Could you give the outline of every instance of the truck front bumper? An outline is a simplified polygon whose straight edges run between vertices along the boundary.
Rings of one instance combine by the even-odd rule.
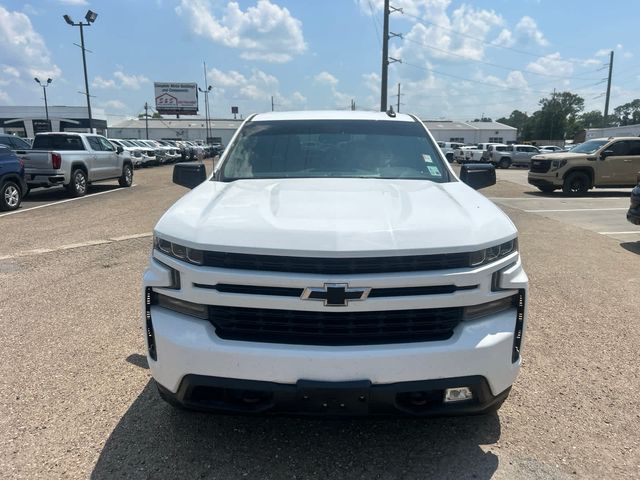
[[[482,319],[460,323],[451,339],[441,341],[380,345],[343,346],[337,347],[267,343],[226,340],[217,337],[212,323],[155,306],[150,306],[150,320],[156,359],[148,357],[150,369],[165,398],[188,407],[232,411],[239,407],[234,400],[227,408],[218,399],[246,390],[261,392],[255,406],[257,413],[262,411],[305,413],[305,405],[291,407],[306,382],[320,382],[318,389],[328,391],[327,395],[315,393],[314,398],[326,399],[336,397],[337,406],[355,395],[350,388],[367,390],[366,398],[372,398],[365,412],[355,407],[345,409],[350,413],[407,413],[430,414],[481,413],[505,398],[519,371],[521,359],[513,360],[517,310],[511,309]],[[473,400],[466,404],[444,405],[441,398],[444,388],[467,387],[473,391]],[[430,401],[423,408],[412,410],[400,400],[412,392],[423,392]],[[309,413],[322,413],[313,407]],[[342,382],[355,382],[353,387]]]
[[[376,385],[367,380],[344,382],[329,382],[300,380],[293,384],[283,384],[271,382],[191,375],[187,375],[182,380],[177,392],[172,392],[161,385],[157,384],[161,396],[170,403],[184,408],[215,412],[245,414],[275,414],[347,416],[368,415],[396,415],[425,416],[482,414],[498,407],[508,397],[510,387],[494,397],[485,378],[478,376],[429,380]],[[474,398],[452,402],[444,402],[446,388],[468,387]]]
[[[563,185],[558,185],[554,183],[551,179],[547,178],[543,178],[535,177],[530,174],[528,176],[528,183],[536,187],[545,188],[559,188]]]

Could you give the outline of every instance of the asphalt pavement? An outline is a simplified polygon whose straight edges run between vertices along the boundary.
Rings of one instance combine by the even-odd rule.
[[[56,190],[35,192],[17,213],[0,217],[0,403],[0,470],[2,478],[59,478],[128,479],[201,478],[329,479],[464,478],[532,479],[555,478],[633,478],[640,472],[640,401],[636,391],[640,386],[639,345],[640,235],[606,233],[637,228],[623,220],[629,194],[600,194],[574,200],[557,195],[544,197],[522,182],[516,170],[498,171],[499,184],[482,192],[501,206],[519,228],[521,254],[531,282],[529,320],[525,339],[523,368],[509,398],[497,415],[436,419],[361,419],[341,420],[220,416],[175,410],[159,399],[147,368],[141,320],[141,278],[151,247],[151,232],[160,215],[187,190],[171,184],[171,167],[136,170],[132,189],[119,189],[115,183],[96,186],[98,194],[69,202]]]

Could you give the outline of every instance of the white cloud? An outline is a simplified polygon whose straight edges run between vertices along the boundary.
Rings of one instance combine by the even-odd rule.
[[[145,83],[149,83],[149,79],[143,75],[128,75],[121,71],[117,71],[113,73],[115,78],[120,81],[121,87],[126,88],[137,90],[141,88],[141,84]]]
[[[88,4],[87,0],[59,0],[59,3],[66,5],[77,6],[84,6],[88,5]]]
[[[557,53],[550,54],[540,58],[528,64],[527,70],[533,72],[547,75],[552,74],[561,77],[569,77],[573,75],[574,69],[574,65],[572,62],[562,59],[560,52],[555,52]]]
[[[405,42],[391,46],[391,56],[412,63],[418,62],[423,64],[429,59],[445,60],[449,62],[463,62],[468,59],[479,60],[484,59],[487,38],[491,31],[504,25],[504,18],[493,10],[481,9],[465,4],[449,12],[450,0],[421,0],[414,3],[412,8],[418,9],[418,17],[426,18],[427,22],[423,23],[417,20],[405,36]],[[500,40],[504,42],[509,32],[503,29]],[[411,16],[408,20],[415,21]]]
[[[125,110],[128,106],[123,102],[119,100],[110,100],[103,103],[102,104],[103,107],[118,110]]]
[[[52,60],[45,42],[40,34],[34,30],[33,26],[28,16],[21,12],[8,10],[0,5],[0,46],[0,64],[9,65],[19,72],[20,76],[30,80],[34,77],[55,78],[61,76],[61,70]]]
[[[314,81],[319,84],[323,85],[336,86],[338,83],[338,79],[333,75],[326,71],[324,71],[314,76]]]
[[[305,104],[307,101],[307,97],[306,97],[301,93],[297,91],[295,91],[291,96],[293,102],[299,104]]]
[[[114,80],[112,79],[105,79],[100,76],[96,76],[93,81],[92,83],[92,87],[102,89],[111,88],[115,88],[116,85]]]
[[[534,19],[528,16],[523,16],[520,20],[516,25],[515,30],[521,39],[529,39],[533,41],[540,46],[548,46],[549,44],[548,40],[544,37],[543,33],[539,30],[537,24]]]
[[[19,78],[20,74],[18,70],[14,67],[7,65],[3,65],[2,67],[2,71],[4,75],[10,76],[15,78]]]
[[[114,79],[106,79],[100,76],[96,76],[92,82],[92,87],[102,89],[116,88],[120,89],[122,88],[135,90],[139,90],[142,84],[151,82],[148,78],[143,75],[127,75],[122,70],[118,70],[113,73]]]
[[[500,33],[492,43],[495,45],[497,45],[509,47],[514,45],[515,40],[511,31],[507,29],[502,29]]]
[[[242,11],[238,3],[233,1],[228,2],[221,17],[214,15],[211,0],[182,0],[175,12],[186,17],[193,32],[216,43],[241,50],[241,57],[248,60],[259,60],[274,63],[283,63],[291,60],[293,56],[302,54],[307,49],[302,30],[302,22],[291,15],[288,9],[273,3],[269,0],[258,0],[257,4]]]
[[[257,69],[253,70],[250,76],[246,76],[239,72],[234,70],[226,72],[214,68],[209,70],[207,76],[213,86],[217,88],[219,93],[227,95],[233,98],[253,100],[262,100],[269,99],[271,95],[277,94],[279,83],[277,78],[262,71]]]
[[[11,103],[11,99],[10,98],[6,92],[2,90],[0,90],[0,101],[8,104]]]

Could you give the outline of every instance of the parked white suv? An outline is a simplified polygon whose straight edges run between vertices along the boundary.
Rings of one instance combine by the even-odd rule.
[[[154,246],[144,278],[144,319],[149,365],[162,397],[173,404],[195,409],[250,413],[290,413],[338,415],[393,414],[417,415],[479,413],[497,409],[507,396],[520,368],[528,281],[521,264],[515,226],[496,205],[457,178],[424,125],[416,116],[381,112],[322,112],[263,113],[248,118],[236,133],[212,177],[206,178],[205,163],[178,163],[174,168],[174,182],[193,188],[164,214],[154,229]],[[462,166],[461,178],[477,188],[495,183],[495,168],[486,164]]]

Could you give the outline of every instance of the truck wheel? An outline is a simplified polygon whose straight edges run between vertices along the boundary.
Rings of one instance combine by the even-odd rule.
[[[590,186],[590,182],[589,178],[586,173],[580,172],[573,172],[568,175],[565,179],[562,189],[565,194],[574,196],[583,195],[587,192]]]
[[[20,205],[22,198],[22,193],[19,186],[15,182],[11,181],[7,181],[2,184],[2,187],[0,193],[0,210],[5,211],[9,211],[16,210]]]
[[[451,153],[447,153],[446,156],[446,158],[450,164],[451,163],[453,162],[453,154]]]
[[[498,167],[502,169],[508,169],[511,165],[512,162],[511,161],[508,157],[503,157],[505,158],[501,158],[498,164]]]
[[[537,188],[541,191],[545,193],[553,193],[555,190],[556,189],[552,186],[538,186]]]
[[[88,185],[86,173],[81,169],[77,168],[72,171],[70,183],[65,187],[71,196],[76,197],[80,197],[86,194]]]
[[[132,185],[133,177],[133,170],[130,164],[124,164],[123,169],[121,177],[119,177],[118,181],[120,186],[123,187],[129,187]]]

